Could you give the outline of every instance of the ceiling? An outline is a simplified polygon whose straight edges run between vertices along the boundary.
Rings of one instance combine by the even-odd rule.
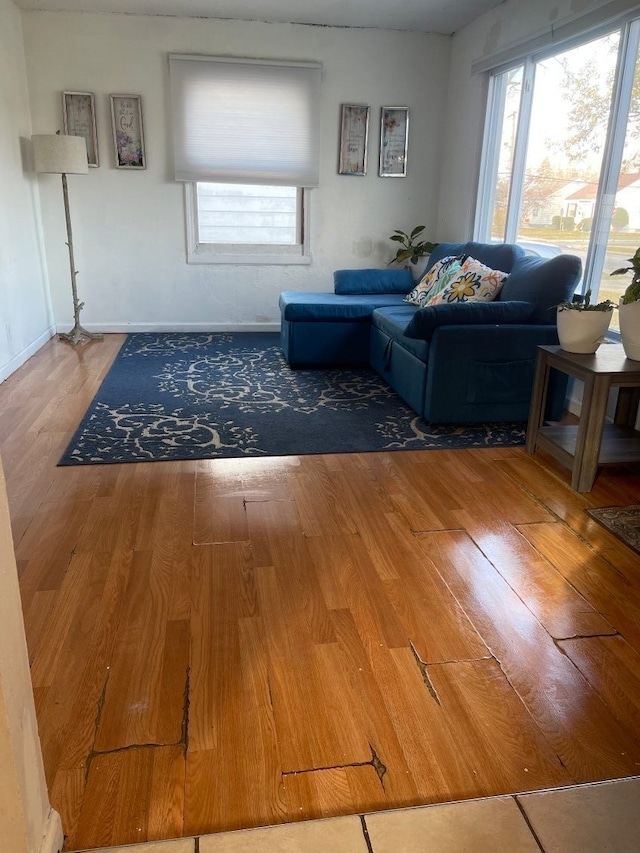
[[[98,12],[251,20],[281,23],[282,22],[342,27],[363,27],[417,31],[450,34],[474,20],[486,11],[500,4],[504,0],[16,0],[21,9],[39,10]]]

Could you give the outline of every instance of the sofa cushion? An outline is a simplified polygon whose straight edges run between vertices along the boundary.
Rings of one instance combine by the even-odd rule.
[[[471,241],[466,243],[440,243],[430,255],[427,271],[438,261],[449,255],[460,255],[471,256],[493,269],[510,272],[516,261],[525,255],[524,250],[515,244],[497,243],[480,243]]]
[[[364,294],[357,296],[347,296],[324,292],[292,292],[286,291],[280,294],[279,304],[282,314],[282,318],[289,321],[360,322],[369,322],[374,309],[380,306],[402,304],[402,294]]]
[[[582,266],[581,260],[577,256],[562,254],[547,260],[537,257],[526,256],[517,260],[498,297],[499,301],[527,301],[534,307],[528,322],[534,324],[556,325],[556,306],[563,301],[570,301],[581,276]]]
[[[333,275],[335,293],[343,295],[407,293],[413,288],[414,282],[411,271],[405,268],[395,269],[352,269],[336,270]]]
[[[421,361],[426,361],[429,350],[429,345],[426,340],[419,340],[415,338],[408,338],[405,334],[405,330],[412,316],[417,309],[409,305],[394,305],[383,308],[376,308],[371,317],[371,325],[378,329],[394,341],[400,344],[409,352]]]
[[[404,331],[406,337],[430,341],[434,332],[439,326],[450,325],[522,324],[528,322],[534,307],[527,302],[471,302],[460,304],[441,304],[417,309]]]
[[[437,293],[444,289],[451,280],[459,271],[461,267],[461,258],[454,256],[447,256],[432,266],[430,270],[410,292],[404,299],[404,301],[415,306],[422,307]]]
[[[424,340],[411,339],[405,335],[405,329],[417,308],[407,305],[378,308],[372,313],[372,325],[380,330],[392,340],[400,344],[405,349],[422,361],[427,361],[428,343]]]

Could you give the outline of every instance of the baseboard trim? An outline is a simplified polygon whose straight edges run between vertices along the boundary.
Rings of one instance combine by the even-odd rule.
[[[571,393],[566,403],[566,407],[569,412],[577,417],[581,416],[583,403],[582,394],[582,383],[579,387],[580,394]],[[617,400],[617,389],[614,389],[614,395],[609,399],[605,419],[605,423],[613,423],[615,415],[615,407]],[[635,428],[640,428],[640,410]],[[575,382],[574,387],[575,390]]]
[[[44,332],[15,355],[6,363],[0,366],[0,381],[1,383],[20,367],[46,343],[56,334],[56,328],[51,324]]]
[[[113,333],[156,332],[160,333],[219,332],[278,332],[280,328],[280,322],[264,323],[217,324],[209,323],[173,323],[169,324],[157,323],[102,323],[98,324],[82,323],[86,330],[92,332]],[[68,324],[57,329],[58,332],[68,331]]]
[[[61,853],[64,841],[62,826],[60,816],[54,809],[50,809],[39,853]]]
[[[570,413],[575,415],[579,417],[581,413],[582,405],[582,397],[579,398],[571,396],[567,402],[567,409]]]

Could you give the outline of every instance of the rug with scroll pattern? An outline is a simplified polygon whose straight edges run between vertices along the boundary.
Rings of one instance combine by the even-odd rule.
[[[413,412],[374,372],[367,369],[290,369],[283,358],[277,333],[143,333],[129,335],[60,461],[60,465],[269,456],[468,447],[517,446],[525,443],[525,424],[496,424],[431,426]]]

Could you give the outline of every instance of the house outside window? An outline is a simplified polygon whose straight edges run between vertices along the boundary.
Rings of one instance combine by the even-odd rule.
[[[567,252],[582,257],[584,272],[582,290],[590,289],[600,299],[610,298],[616,302],[627,284],[623,277],[611,278],[610,272],[624,265],[640,243],[640,18],[636,17],[594,35],[524,57],[509,67],[498,68],[491,73],[484,146],[474,232],[475,239],[516,242],[538,248],[543,256]],[[619,322],[614,314],[613,329]]]

